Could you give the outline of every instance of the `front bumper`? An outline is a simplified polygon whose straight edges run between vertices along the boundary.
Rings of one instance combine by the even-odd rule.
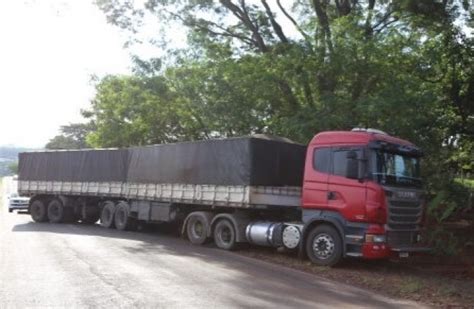
[[[413,255],[417,255],[430,252],[431,248],[421,246],[399,247],[391,247],[385,243],[364,243],[362,246],[362,257],[366,259],[373,259],[396,258],[403,258],[408,257]]]
[[[10,204],[9,207],[10,210],[28,210],[29,206],[28,204]]]
[[[393,258],[397,257],[401,258],[429,252],[431,248],[424,247],[422,243],[420,243],[420,235],[419,231],[395,231],[391,230],[387,231],[383,225],[369,225],[365,232],[364,236],[359,236],[358,240],[360,245],[359,249],[360,254],[359,256],[366,259],[376,259]]]

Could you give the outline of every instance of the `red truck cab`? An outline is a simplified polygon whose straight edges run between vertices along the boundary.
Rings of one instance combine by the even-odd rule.
[[[304,226],[304,239],[302,243],[309,258],[314,262],[321,265],[333,265],[343,257],[351,256],[372,259],[387,258],[395,255],[404,257],[414,252],[425,251],[419,245],[419,237],[423,208],[423,194],[419,172],[419,160],[422,155],[422,151],[410,142],[390,136],[378,130],[361,130],[357,129],[350,132],[344,131],[333,131],[317,134],[308,145],[304,176],[302,200],[302,219]]]

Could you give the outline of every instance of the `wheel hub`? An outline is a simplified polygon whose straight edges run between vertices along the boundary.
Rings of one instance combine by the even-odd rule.
[[[202,236],[203,234],[203,224],[200,222],[198,221],[194,223],[193,228],[193,232],[194,236],[198,238]]]
[[[313,249],[314,253],[318,258],[322,259],[326,259],[330,257],[334,252],[334,250],[335,246],[334,241],[330,235],[326,234],[319,234],[314,238],[313,245]]]
[[[223,228],[221,231],[220,235],[221,240],[225,243],[229,243],[231,240],[231,233],[229,229],[227,228]]]

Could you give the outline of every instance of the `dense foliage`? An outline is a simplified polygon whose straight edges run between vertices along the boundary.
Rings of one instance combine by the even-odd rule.
[[[58,135],[50,139],[50,140],[45,146],[46,149],[79,149],[88,147],[86,140],[87,135],[92,131],[93,131],[93,127],[91,123],[86,124],[80,123],[72,124],[61,126],[60,130],[61,134]]]

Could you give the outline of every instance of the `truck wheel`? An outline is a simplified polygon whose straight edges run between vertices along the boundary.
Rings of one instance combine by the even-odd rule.
[[[101,218],[100,216],[101,223],[100,223],[103,227],[110,228],[114,228],[114,222],[115,206],[113,202],[109,201],[106,201],[104,205],[101,214]]]
[[[128,203],[122,201],[118,203],[115,209],[115,213],[114,218],[115,227],[119,230],[128,230],[131,224],[132,218],[129,217],[130,211],[130,209]]]
[[[209,229],[209,223],[204,216],[198,214],[194,214],[189,217],[186,228],[187,236],[190,242],[193,244],[201,245],[205,243],[208,239],[207,233]]]
[[[47,221],[48,218],[47,213],[47,208],[44,202],[45,201],[43,201],[39,199],[35,199],[30,206],[30,214],[32,218],[35,222],[43,222]]]
[[[49,202],[48,206],[48,210],[47,214],[48,218],[51,223],[60,223],[64,221],[65,217],[65,208],[63,204],[60,200],[56,199],[54,199]]]
[[[236,245],[236,236],[235,229],[233,225],[229,220],[225,219],[219,220],[214,229],[214,239],[215,243],[219,248],[227,250],[231,250],[235,249]]]
[[[13,209],[10,209],[8,210],[10,214],[11,213],[13,212]]]
[[[311,230],[306,240],[306,251],[309,258],[315,264],[322,266],[335,266],[342,258],[342,241],[336,229],[329,225],[320,225]]]

